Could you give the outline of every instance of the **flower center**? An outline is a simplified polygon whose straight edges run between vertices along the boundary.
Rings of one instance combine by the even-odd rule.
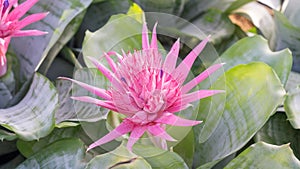
[[[137,51],[132,54],[128,54],[122,62],[120,63],[119,68],[116,73],[117,78],[119,79],[121,84],[122,90],[113,88],[112,93],[112,97],[114,101],[116,107],[118,108],[119,112],[124,114],[131,118],[132,121],[145,124],[146,123],[152,122],[158,118],[163,114],[165,109],[169,107],[179,98],[181,90],[176,80],[172,78],[172,76],[161,68],[161,56],[154,51],[150,50],[148,51]]]

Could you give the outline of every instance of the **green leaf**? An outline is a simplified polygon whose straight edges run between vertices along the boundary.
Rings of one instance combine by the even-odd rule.
[[[47,136],[43,138],[38,141],[28,141],[18,140],[17,142],[17,146],[22,155],[28,158],[29,157],[35,153],[39,152],[42,149],[54,142],[62,139],[69,138],[75,138],[78,136],[78,132],[80,129],[80,127],[67,127],[69,128],[64,128],[60,129],[56,128]]]
[[[290,146],[294,152],[294,153],[299,160],[300,158],[300,144],[299,146],[300,138],[300,131],[299,129],[297,130],[293,128],[287,119],[287,116],[282,112],[277,112],[276,114],[272,116],[259,132],[255,135],[255,140],[258,141],[263,141],[272,144],[279,145],[286,144],[290,144]]]
[[[292,63],[292,59],[291,52],[287,49],[280,51],[276,52],[272,52],[269,48],[266,40],[260,36],[255,36],[251,37],[248,37],[241,40],[236,43],[221,55],[221,61],[226,63],[224,66],[225,71],[239,64],[245,64],[258,61],[263,62],[267,64],[272,67],[280,79],[283,84],[285,84],[288,78],[291,69]]]
[[[86,121],[93,122],[97,121],[101,119],[105,119],[109,110],[98,106],[94,104],[77,101],[73,100],[75,101],[72,101],[72,105],[75,109],[75,117],[69,119],[69,120],[82,121]],[[96,87],[105,89],[109,88],[110,84],[110,83],[102,73],[97,69],[91,68],[92,69],[84,68],[82,69],[78,69],[75,73],[73,78],[77,80],[91,85]],[[87,96],[96,97],[96,95],[95,95],[83,88],[75,84],[74,84],[72,88],[72,96]]]
[[[86,169],[98,169],[100,165],[101,167],[102,168],[116,168],[121,169],[132,168],[151,169],[151,167],[147,162],[147,161],[140,157],[128,151],[126,147],[122,144],[122,145],[115,149],[115,150],[105,154],[99,155],[94,158],[87,164]]]
[[[289,48],[292,51],[293,55],[293,70],[298,71],[300,71],[300,58],[299,60],[300,55],[300,51],[298,46],[300,45],[300,40],[299,42],[300,36],[300,28],[293,25],[289,21],[282,13],[275,11],[274,11],[275,31],[275,43],[276,41],[275,48],[276,50],[280,50],[285,48]]]
[[[237,66],[227,71],[224,76],[217,80],[213,85],[213,89],[218,89],[224,86],[224,78],[226,78],[225,83],[226,96],[225,107],[220,106],[220,99],[211,100],[216,96],[202,100],[200,104],[200,111],[212,109],[213,117],[210,112],[206,115],[207,119],[203,118],[204,116],[198,118],[204,121],[204,125],[209,124],[205,127],[212,133],[207,133],[201,136],[207,131],[203,129],[199,134],[199,130],[195,128],[196,137],[201,143],[196,145],[196,152],[198,152],[194,155],[200,159],[196,161],[196,166],[205,165],[199,168],[211,167],[219,161],[243,147],[265,123],[283,101],[285,93],[280,81],[270,66],[259,62]],[[217,127],[215,129],[215,125],[213,122],[217,123]],[[219,121],[218,119],[221,114],[221,118]],[[215,113],[215,111],[224,113]]]
[[[30,88],[26,95],[17,105],[10,107],[6,109],[0,109],[0,124],[6,128],[16,133],[18,137],[22,139],[27,141],[36,140],[49,134],[54,126],[54,115],[57,105],[58,101],[58,97],[56,89],[50,81],[39,73],[36,73],[33,78]]]
[[[246,168],[259,168],[286,169],[295,169],[300,168],[300,162],[294,155],[292,151],[288,145],[277,146],[269,144],[262,142],[260,142],[255,144],[248,148],[239,155],[226,166],[225,169]]]
[[[98,59],[100,55],[103,56],[104,52],[115,51],[121,53],[122,49],[125,51],[133,51],[134,49],[138,50],[141,49],[141,45],[142,39],[141,41],[142,24],[137,21],[131,17],[123,14],[118,14],[120,15],[115,15],[111,17],[107,24],[100,29],[93,33],[88,31],[86,33],[83,44],[83,56],[90,56]],[[88,67],[96,67],[85,57],[83,58]],[[102,58],[101,62],[105,65],[105,60]],[[121,27],[122,31],[119,31]]]
[[[190,168],[192,168],[193,161],[194,155],[195,142],[194,133],[192,129],[185,138],[173,148],[174,152],[175,152],[182,157],[185,162],[188,166]]]
[[[66,140],[62,140],[55,142],[47,147],[41,150],[37,153],[30,157],[18,166],[17,169],[38,168],[52,169],[53,168],[66,168],[79,169],[84,168],[85,164],[83,160],[85,152],[84,145],[80,140],[76,139],[64,139]]]
[[[172,169],[176,168],[181,169],[188,169],[188,167],[182,158],[177,154],[176,153],[164,150],[151,146],[143,145],[139,144],[135,144],[133,147],[133,152],[138,155],[142,157],[151,165],[152,169],[162,169],[160,168],[167,169]]]
[[[295,26],[299,28],[300,26],[300,18],[298,17],[296,17],[300,14],[299,9],[300,11],[300,1],[296,0],[290,0],[283,3],[286,3],[282,6],[284,6],[282,9],[283,13],[290,22],[291,23]]]
[[[226,10],[225,13],[229,13],[237,9],[250,2],[255,1],[253,0],[238,0],[234,1]]]
[[[48,12],[49,10],[50,14],[46,18],[41,21],[34,23],[27,27],[29,29],[37,29],[48,32],[48,34],[44,36],[32,37],[17,38],[13,39],[11,44],[16,53],[20,60],[21,66],[21,72],[24,76],[28,78],[32,75],[34,71],[38,69],[41,73],[46,74],[47,70],[58,53],[61,48],[70,40],[75,33],[80,24],[83,17],[84,11],[91,4],[92,0],[54,0],[50,1],[46,0],[39,0],[37,4],[30,9],[29,13]],[[28,46],[23,44],[31,44]]]
[[[59,97],[59,107],[55,115],[56,124],[58,124],[64,121],[71,119],[76,119],[77,115],[76,117],[75,109],[73,104],[73,100],[70,98],[72,94],[72,90],[71,92],[72,86],[72,82],[64,80],[57,80],[56,82],[56,86],[58,91]]]
[[[140,8],[141,7],[137,5],[139,4],[133,3],[130,7],[127,13],[127,15],[131,16],[132,17],[136,20],[142,24],[144,20],[145,17],[144,14],[143,10]]]
[[[293,91],[289,92],[284,103],[284,108],[285,108],[288,119],[293,127],[296,129],[300,129],[300,104],[299,106],[300,100],[300,88],[298,88]]]

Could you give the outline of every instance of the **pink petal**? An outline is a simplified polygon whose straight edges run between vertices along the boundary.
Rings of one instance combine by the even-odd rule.
[[[163,68],[164,70],[170,73],[175,69],[178,56],[180,47],[180,39],[178,39],[173,45],[171,49],[167,55],[164,63]]]
[[[17,29],[21,29],[30,24],[38,21],[44,18],[48,15],[49,12],[45,12],[47,13],[39,13],[30,15],[26,17],[20,21],[19,20],[18,25]]]
[[[210,37],[208,37],[205,39],[190,52],[180,64],[172,73],[172,76],[178,80],[178,82],[182,84],[188,75],[189,71],[198,55],[199,55],[204,48],[207,43],[209,39],[208,38]]]
[[[19,5],[11,12],[10,13],[8,17],[9,20],[14,20],[19,19],[33,6],[39,1],[37,0],[26,0],[25,2]]]
[[[127,147],[128,150],[132,151],[132,147],[145,132],[147,128],[146,126],[136,126],[131,132],[130,136],[128,140]]]
[[[183,86],[181,92],[184,94],[188,92],[198,84],[202,81],[208,77],[213,73],[224,65],[224,63],[220,63],[222,64],[216,64],[210,67],[203,72],[195,78]]]
[[[104,54],[107,61],[110,67],[113,72],[116,72],[117,67],[115,63],[111,58],[110,56],[112,56],[110,54],[106,53]]]
[[[148,35],[148,31],[146,23],[143,24],[142,37],[142,49],[149,49],[149,42]]]
[[[96,105],[109,109],[113,111],[117,111],[117,109],[113,104],[112,102],[108,101],[104,101],[100,100],[87,96],[81,96],[77,97],[71,97],[72,99],[84,102],[96,104]]]
[[[91,57],[87,57],[88,59],[92,61],[92,62],[103,75],[107,77],[107,78],[114,86],[115,87],[119,90],[122,91],[124,91],[119,80],[113,75],[113,73],[102,64],[95,59]]]
[[[159,124],[155,124],[157,125],[148,126],[148,129],[147,130],[154,136],[156,136],[169,141],[177,141],[173,138],[161,127],[160,126]]]
[[[150,47],[154,49],[158,49],[157,40],[157,33],[156,32],[157,24],[156,22],[153,28],[152,35],[151,46]]]
[[[12,37],[16,37],[27,36],[38,36],[47,34],[49,32],[45,32],[37,30],[19,30],[21,31],[17,31],[12,34]]]
[[[120,125],[106,135],[89,146],[87,150],[88,151],[96,147],[111,141],[133,130],[134,124],[128,120],[125,119]]]
[[[113,51],[110,51],[106,53],[110,56],[112,55],[116,55],[120,61],[121,60],[123,59],[123,56],[118,53]],[[125,52],[123,50],[122,48],[122,52]]]
[[[167,110],[167,111],[171,113],[175,113],[186,109],[191,106],[194,106],[191,104],[185,104],[187,105],[177,104],[179,105],[169,107]]]
[[[202,122],[203,121],[197,121],[184,119],[175,115],[171,113],[165,113],[162,117],[155,121],[156,122],[158,123],[171,125],[176,126],[193,126],[198,124]]]
[[[103,89],[92,86],[82,82],[80,82],[76,80],[65,77],[60,77],[57,79],[67,80],[71,81],[79,85],[85,89],[102,98],[109,100],[111,99],[111,97],[108,93],[107,95],[107,91]]]
[[[222,90],[201,90],[191,93],[183,95],[181,101],[177,103],[173,103],[175,104],[179,104],[184,105],[194,101],[201,100],[199,99],[205,98],[219,93],[223,93],[226,91]]]
[[[112,75],[113,73],[102,64],[92,57],[88,57],[89,60],[92,61],[92,62],[97,68],[100,72],[102,72],[103,75],[107,77],[109,81],[112,81],[113,79],[113,75]]]

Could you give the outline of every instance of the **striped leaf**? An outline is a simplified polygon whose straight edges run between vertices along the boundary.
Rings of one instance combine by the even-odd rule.
[[[17,105],[10,107],[6,109],[0,109],[0,124],[4,127],[16,133],[18,137],[24,140],[30,141],[31,140],[36,140],[40,138],[45,136],[50,133],[54,126],[54,114],[57,106],[58,100],[58,95],[56,90],[53,84],[46,78],[37,72],[33,77],[33,79],[30,88],[26,95]]]

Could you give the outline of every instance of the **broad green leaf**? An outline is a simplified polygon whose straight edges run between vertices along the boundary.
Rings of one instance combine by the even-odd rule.
[[[255,36],[251,37],[248,37],[241,40],[236,43],[222,54],[220,60],[226,63],[224,66],[225,71],[239,64],[245,64],[258,61],[263,62],[267,64],[272,67],[280,79],[283,84],[285,84],[288,78],[291,69],[292,63],[292,59],[291,52],[287,49],[280,51],[276,52],[272,52],[269,48],[266,40],[260,36]]]
[[[73,100],[70,98],[72,94],[71,88],[72,90],[72,82],[64,80],[57,80],[56,83],[56,87],[58,91],[59,97],[59,107],[55,115],[56,124],[58,124],[66,120],[71,119],[75,119],[77,118],[74,107]]]
[[[283,14],[285,15],[290,22],[290,23],[299,28],[300,26],[300,18],[298,17],[300,13],[299,11],[300,9],[300,1],[296,0],[287,0],[289,1],[285,1],[282,9]]]
[[[36,73],[33,78],[30,88],[26,95],[17,105],[10,107],[6,109],[0,109],[0,124],[6,128],[16,133],[18,137],[22,139],[27,141],[36,140],[49,134],[54,126],[54,114],[56,110],[58,99],[57,91],[51,82],[45,77],[38,73]]]
[[[31,77],[34,71],[38,69],[45,74],[50,65],[54,58],[65,43],[70,40],[75,33],[80,24],[83,17],[83,11],[91,4],[92,0],[50,0],[39,0],[37,4],[30,9],[29,13],[47,12],[48,11],[50,12],[48,16],[41,21],[34,23],[27,27],[29,29],[37,29],[48,32],[48,34],[43,36],[33,37],[16,38],[12,40],[11,44],[16,53],[20,60],[21,66],[21,73],[27,78]],[[31,44],[29,45],[23,45],[25,44]]]
[[[101,119],[103,120],[101,120],[94,122],[88,122],[82,121],[81,123],[82,131],[83,131],[80,135],[81,140],[83,140],[86,145],[90,145],[91,144],[97,140],[101,138],[110,132],[109,129],[110,129],[107,125],[108,118],[107,120]],[[97,147],[89,151],[95,154],[102,154],[113,150],[120,146],[121,142],[119,142],[123,139],[116,139],[118,140],[113,140],[108,143],[105,144]]]
[[[147,162],[147,161],[140,157],[128,151],[126,147],[123,145],[121,145],[113,151],[110,152],[105,154],[99,155],[94,158],[87,164],[86,169],[98,169],[101,165],[101,168],[110,168],[123,169],[136,168],[147,169],[151,169],[151,167]]]
[[[48,169],[59,168],[65,168],[80,169],[84,168],[85,164],[83,160],[85,152],[84,145],[80,140],[76,139],[66,139],[55,142],[37,153],[30,157],[18,166],[17,169],[38,168]]]
[[[275,38],[276,43],[275,48],[276,50],[280,50],[285,48],[289,48],[292,51],[293,55],[293,70],[299,72],[300,70],[300,58],[299,60],[300,55],[300,51],[298,46],[300,45],[300,40],[299,42],[300,36],[300,27],[296,27],[293,25],[291,23],[282,13],[275,11],[274,10],[275,30],[276,37]]]
[[[77,34],[76,33],[76,38],[78,41],[76,45],[80,47],[81,45],[82,47],[82,42],[85,35],[86,30],[93,32],[97,30],[107,23],[107,22],[112,15],[123,13],[126,13],[129,7],[130,7],[130,3],[129,1],[119,0],[93,0],[93,2],[89,7],[84,18]]]
[[[220,114],[212,117],[207,113],[207,119],[200,119],[207,123],[212,124],[212,122],[218,123],[216,129],[210,130],[216,126],[212,125],[206,128],[213,133],[206,133],[203,139],[202,132],[203,134],[206,130],[202,130],[201,133],[195,128],[195,132],[200,144],[196,144],[196,152],[195,156],[199,159],[196,161],[196,166],[205,165],[199,168],[211,167],[219,161],[243,147],[266,122],[270,116],[274,113],[280,103],[281,104],[284,98],[285,92],[281,83],[271,67],[263,63],[257,62],[249,64],[237,66],[227,71],[224,76],[217,80],[213,85],[214,90],[224,86],[224,78],[226,78],[225,83],[226,96],[225,107],[219,105],[220,100],[216,99],[211,102],[211,98],[204,99],[200,104],[200,111],[205,110],[209,110],[209,107],[215,111],[221,111],[221,119],[218,121]]]
[[[291,148],[293,149],[294,153],[299,160],[300,158],[300,144],[299,146],[300,138],[300,130],[298,129],[294,129],[291,125],[287,120],[287,116],[282,112],[277,112],[276,114],[272,116],[259,132],[255,135],[255,140],[258,141],[263,141],[272,144],[278,145],[287,144],[289,143]]]
[[[130,7],[127,13],[127,15],[131,16],[132,17],[136,20],[141,23],[143,23],[145,17],[144,14],[143,10],[135,3],[133,3]]]
[[[300,168],[300,161],[294,156],[293,152],[290,148],[289,145],[275,146],[276,145],[268,144],[263,142],[259,142],[246,149],[226,166],[225,169],[246,168],[259,168],[264,169],[268,168],[277,169],[296,169]]]
[[[105,53],[103,52],[115,51],[121,53],[121,50],[128,51],[133,51],[134,49],[141,50],[141,45],[142,39],[141,41],[142,24],[137,21],[131,17],[123,14],[118,14],[120,15],[115,15],[111,17],[107,24],[100,29],[95,32],[91,32],[87,31],[83,44],[83,56],[87,56],[93,57],[97,59]],[[85,57],[84,58],[85,62],[88,67],[96,67]],[[101,62],[103,63],[102,60],[105,62],[102,56]],[[122,29],[122,31],[119,30]]]
[[[37,141],[28,141],[18,140],[17,142],[17,146],[22,155],[28,158],[29,157],[35,153],[36,153],[42,149],[56,141],[67,138],[74,138],[78,137],[78,133],[80,129],[80,127],[76,126],[78,127],[71,127],[60,129],[55,129],[47,136]]]
[[[255,0],[237,0],[235,1],[226,9],[225,13],[230,13],[236,9],[237,9],[242,6],[251,2]]]
[[[167,169],[172,169],[176,168],[181,169],[188,169],[188,167],[187,165],[181,157],[177,154],[176,153],[160,149],[152,146],[148,146],[139,144],[135,144],[133,147],[133,152],[138,155],[142,157],[151,165],[152,169],[162,169],[160,168]]]
[[[190,168],[192,167],[194,155],[195,141],[194,134],[193,130],[191,130],[186,137],[177,144],[173,149],[174,153],[175,152],[182,157],[185,162],[188,166]]]
[[[73,100],[71,105],[75,108],[75,117],[70,118],[70,120],[83,121],[95,122],[101,119],[105,119],[109,110],[106,109],[98,106],[94,104],[77,101]],[[106,78],[103,74],[101,74],[99,70],[93,68],[89,69],[88,68],[84,68],[82,69],[78,69],[75,73],[73,78],[77,80],[91,85],[99,88],[108,89],[110,85],[109,81]],[[96,97],[96,95],[95,95],[83,88],[75,84],[73,84],[72,89],[72,96],[87,96]]]
[[[296,129],[300,129],[300,104],[299,106],[300,100],[300,88],[298,88],[293,91],[289,92],[284,103],[284,108],[285,108],[288,119],[293,127]]]

